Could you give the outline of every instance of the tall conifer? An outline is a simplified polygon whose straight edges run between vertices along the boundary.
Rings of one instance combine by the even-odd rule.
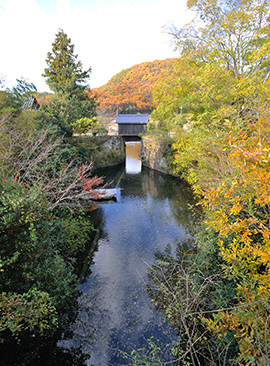
[[[46,62],[48,66],[44,71],[43,75],[46,79],[46,81],[51,90],[57,93],[72,93],[84,90],[87,86],[87,80],[90,78],[91,68],[85,71],[82,70],[82,62],[77,60],[78,55],[74,54],[74,46],[71,42],[71,40],[61,28],[56,35],[55,41],[52,44],[52,52],[48,52]]]

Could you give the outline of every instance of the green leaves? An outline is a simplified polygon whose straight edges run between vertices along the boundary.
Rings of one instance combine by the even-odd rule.
[[[1,313],[0,331],[10,330],[19,339],[27,331],[42,335],[48,331],[54,332],[61,313],[69,310],[72,301],[76,292],[77,280],[72,264],[77,253],[83,251],[92,227],[91,223],[82,216],[73,217],[71,213],[65,216],[65,209],[54,217],[48,209],[48,202],[40,189],[7,178],[0,181],[0,228],[1,236],[0,259],[0,310]]]
[[[33,288],[23,295],[17,294],[7,294],[3,292],[0,295],[0,331],[9,330],[14,335],[18,335],[24,331],[29,330],[32,334],[37,333],[42,335],[50,330],[51,327],[57,327],[57,316],[55,307],[52,304],[49,295],[45,292],[40,291],[35,288]]]
[[[0,91],[0,243],[0,330],[1,342],[27,341],[28,337],[45,336],[55,332],[57,327],[63,325],[67,320],[71,305],[77,292],[78,278],[75,274],[75,266],[78,254],[84,250],[93,227],[91,221],[78,213],[79,199],[82,195],[82,183],[79,178],[76,166],[80,159],[78,146],[72,143],[72,130],[70,126],[73,122],[86,117],[92,121],[96,114],[96,107],[94,99],[86,96],[84,83],[89,76],[90,70],[83,72],[81,63],[76,61],[77,56],[73,54],[74,46],[70,44],[70,39],[60,31],[53,52],[47,56],[52,68],[46,69],[49,83],[58,93],[52,96],[50,103],[38,111],[27,110],[22,111],[22,107],[29,95],[35,91],[34,86],[23,80],[19,81],[17,87],[10,91]],[[76,214],[70,211],[71,207],[76,209]]]

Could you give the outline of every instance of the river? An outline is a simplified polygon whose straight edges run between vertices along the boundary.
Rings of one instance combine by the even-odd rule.
[[[171,361],[169,353],[170,346],[177,338],[174,330],[165,322],[162,314],[156,310],[146,290],[149,269],[154,261],[154,252],[163,251],[169,244],[174,252],[180,243],[192,242],[192,234],[195,224],[195,218],[189,204],[194,203],[192,193],[186,185],[173,178],[141,166],[141,162],[138,158],[140,143],[130,143],[126,145],[127,159],[125,165],[101,171],[108,181],[113,181],[110,186],[119,188],[116,201],[102,202],[97,210],[102,220],[101,230],[93,256],[89,260],[87,272],[80,287],[80,294],[75,321],[69,327],[69,336],[63,335],[62,339],[58,342],[58,346],[67,352],[71,349],[77,349],[87,355],[85,365],[121,365],[129,363],[132,351],[142,348],[148,349],[152,341],[161,348],[162,361]]]

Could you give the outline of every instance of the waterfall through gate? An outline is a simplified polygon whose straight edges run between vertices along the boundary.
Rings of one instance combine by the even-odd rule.
[[[126,145],[126,158],[125,169],[127,174],[137,174],[141,172],[142,164],[140,156],[141,156],[141,142],[139,141],[129,141],[125,143]]]

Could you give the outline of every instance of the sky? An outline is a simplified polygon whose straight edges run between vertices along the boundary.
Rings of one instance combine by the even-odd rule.
[[[160,60],[179,56],[172,43],[172,37],[163,30],[173,24],[179,28],[191,19],[191,15],[186,9],[186,0],[0,0],[0,76],[4,81],[6,88],[14,85],[17,79],[23,78],[30,82],[35,84],[39,92],[50,91],[42,74],[47,65],[46,60],[47,53],[51,51],[55,36],[59,29],[63,29],[71,39],[71,43],[75,45],[75,51],[85,70],[91,67],[92,71],[89,83],[91,88],[99,87],[105,84],[117,73],[136,64],[148,61]]]

